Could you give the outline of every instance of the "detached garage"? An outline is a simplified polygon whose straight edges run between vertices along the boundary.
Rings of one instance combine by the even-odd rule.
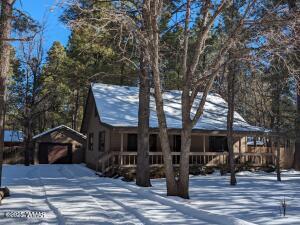
[[[84,162],[84,155],[86,139],[86,136],[64,125],[61,125],[37,135],[33,137],[34,145],[34,164],[63,164],[80,163]]]

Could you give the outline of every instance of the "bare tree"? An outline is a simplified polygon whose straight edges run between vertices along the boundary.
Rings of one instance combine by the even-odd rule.
[[[231,47],[234,40],[240,29],[246,15],[248,14],[251,4],[246,7],[244,16],[233,30],[234,32],[230,33],[223,46],[216,54],[211,63],[202,71],[197,70],[200,58],[207,46],[206,42],[209,37],[209,34],[216,20],[226,7],[228,3],[226,0],[219,3],[214,3],[211,1],[205,1],[200,9],[200,20],[197,25],[198,32],[196,36],[195,46],[194,44],[193,54],[189,54],[190,49],[189,38],[190,17],[191,7],[191,1],[188,0],[186,6],[186,14],[184,26],[182,66],[181,76],[183,77],[182,92],[182,120],[181,143],[180,165],[178,178],[175,175],[168,137],[168,130],[163,105],[163,91],[161,87],[161,83],[159,59],[159,45],[160,47],[158,28],[158,23],[163,3],[162,1],[145,1],[144,7],[147,9],[147,17],[145,19],[149,25],[147,37],[149,37],[149,47],[150,63],[152,67],[155,89],[156,108],[159,122],[161,143],[164,156],[164,160],[166,173],[168,195],[173,195],[180,196],[184,198],[188,198],[189,176],[189,154],[190,150],[192,129],[196,124],[203,113],[205,102],[214,80],[223,64],[225,55]],[[202,84],[204,88],[201,96],[199,93]]]
[[[22,116],[22,123],[24,127],[25,135],[25,165],[30,165],[31,158],[31,154],[32,146],[31,147],[33,132],[34,124],[34,120],[41,112],[38,106],[49,95],[43,96],[40,95],[41,89],[42,69],[44,52],[43,51],[43,32],[41,31],[39,35],[36,35],[36,38],[32,40],[25,43],[20,43],[20,54],[19,59],[21,63],[25,76],[24,101],[24,113]],[[42,112],[47,109],[43,108]]]

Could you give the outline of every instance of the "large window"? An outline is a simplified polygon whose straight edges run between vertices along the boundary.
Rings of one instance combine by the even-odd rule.
[[[127,139],[127,151],[137,151],[137,134],[128,134]]]
[[[88,148],[91,152],[93,149],[93,133],[89,133],[88,138]]]
[[[228,137],[220,136],[210,136],[209,139],[209,151],[214,152],[221,152],[228,151],[227,138]]]
[[[101,131],[99,132],[98,141],[98,149],[100,152],[105,151],[105,131]]]

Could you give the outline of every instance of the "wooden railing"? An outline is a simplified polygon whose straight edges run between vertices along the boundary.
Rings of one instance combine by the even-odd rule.
[[[119,152],[112,151],[108,151],[103,153],[98,160],[98,163],[96,165],[96,171],[99,172],[99,171],[103,173],[107,172],[112,169],[115,165],[119,164],[117,156],[119,155]]]
[[[109,151],[102,154],[98,160],[97,166],[96,170],[105,173],[109,171],[115,167],[136,167],[137,161],[137,152],[123,152]],[[190,166],[220,166],[228,164],[228,152],[190,152]],[[246,165],[257,167],[271,165],[275,165],[276,155],[272,153],[234,153],[235,163],[237,165],[248,164]],[[149,152],[149,163],[151,167],[155,167],[162,166],[164,162],[162,152]],[[179,166],[180,160],[180,152],[171,152],[174,166]]]
[[[228,152],[190,152],[190,166],[197,165],[215,166],[226,165],[228,162]],[[276,156],[272,153],[234,153],[235,162],[238,165],[246,163],[252,166],[261,166],[273,164],[275,163],[275,158]],[[120,161],[120,166],[127,167],[135,167],[137,160],[137,152],[119,152],[118,155]],[[149,152],[149,160],[150,166],[159,166],[163,165],[163,157],[162,152]],[[180,152],[172,152],[173,164],[178,167],[180,160]]]

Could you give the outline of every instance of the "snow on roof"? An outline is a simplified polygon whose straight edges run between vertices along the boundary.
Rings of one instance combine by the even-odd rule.
[[[138,101],[139,103],[138,94],[139,90],[138,87],[130,87],[126,86],[110,85],[99,83],[94,83],[91,87],[94,97],[101,122],[116,127],[138,127]],[[226,101],[219,95],[210,93],[207,98],[207,102],[205,103],[204,112],[195,126],[194,129],[215,131],[227,130],[227,116],[228,106]],[[181,116],[181,91],[174,90],[172,91],[168,91],[164,93],[164,107],[168,128],[181,129],[182,125]],[[265,129],[248,124],[236,111],[234,114],[234,131],[241,131],[265,132]],[[158,122],[156,112],[155,98],[151,95],[150,102],[150,119],[149,123],[151,128],[158,128]],[[199,101],[203,93],[199,93],[192,109],[191,117],[196,111],[196,105]]]
[[[24,135],[22,131],[12,130],[4,130],[4,142],[23,142],[24,138]]]
[[[64,125],[59,125],[61,126],[58,126],[54,128],[48,130],[39,134],[34,136],[33,139],[36,139],[46,134],[53,132],[57,130],[63,129],[67,129],[68,130],[75,133],[84,138],[86,138],[86,136],[75,130],[69,127]]]

